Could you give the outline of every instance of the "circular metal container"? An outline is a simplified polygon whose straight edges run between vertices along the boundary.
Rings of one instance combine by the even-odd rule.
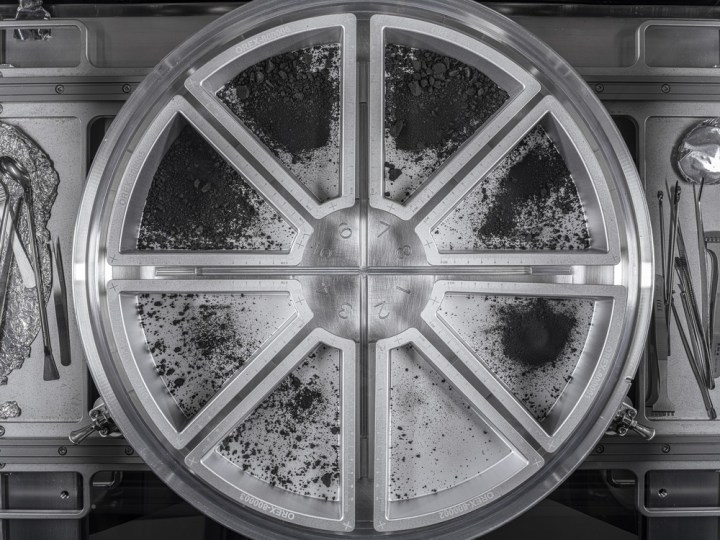
[[[544,498],[585,458],[609,424],[637,369],[648,326],[653,268],[649,219],[641,184],[628,152],[608,114],[577,74],[548,47],[498,13],[466,0],[413,2],[278,1],[249,4],[217,20],[166,57],[139,87],[113,123],[89,175],[76,227],[73,260],[74,299],[85,350],[95,381],[121,431],[150,467],[180,495],[216,520],[248,536],[308,538],[394,534],[398,537],[474,537],[506,522]],[[457,59],[487,75],[509,94],[505,103],[405,201],[387,197],[384,51],[387,43],[420,48]],[[184,249],[137,249],[145,205],[156,170],[180,133],[189,125],[270,205],[292,233],[281,249],[188,250]],[[324,199],[225,106],[215,95],[239,72],[279,54],[321,44],[339,45],[338,165],[335,191]],[[438,231],[477,187],[535,126],[541,126],[567,164],[584,212],[590,245],[578,250],[447,249]],[[313,487],[305,494],[270,484],[261,472],[246,475],[220,443],[252,416],[292,372],[323,367],[337,414],[336,440],[319,442],[337,450],[337,472],[329,500]],[[158,330],[138,305],[178,297],[257,302],[251,317],[274,329],[259,341],[244,366],[188,410],[160,372],[150,336]],[[564,381],[543,413],[537,415],[470,337],[462,307],[479,326],[493,317],[475,299],[504,303],[539,298],[584,306],[588,320]],[[416,456],[412,466],[403,465],[397,431],[401,421],[440,457]],[[432,414],[413,419],[417,410],[393,404],[414,388]],[[456,434],[479,425],[488,439],[477,443]],[[453,482],[462,463],[473,463],[473,472]],[[398,481],[413,486],[411,495],[396,494]],[[418,369],[421,377],[408,380],[403,373]],[[475,446],[488,457],[480,468]]]

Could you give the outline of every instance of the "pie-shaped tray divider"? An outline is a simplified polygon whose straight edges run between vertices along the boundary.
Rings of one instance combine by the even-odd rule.
[[[540,90],[540,84],[524,70],[511,62],[488,45],[459,32],[422,21],[386,15],[376,15],[371,18],[371,49],[369,117],[369,155],[374,156],[370,164],[370,206],[390,212],[405,220],[410,219],[462,169],[491,140],[530,103]],[[408,201],[402,204],[385,197],[385,49],[390,43],[427,50],[456,59],[479,70],[509,94],[509,98],[500,109],[487,120],[443,163],[418,187]]]
[[[570,436],[594,401],[597,391],[604,383],[614,362],[612,354],[622,327],[626,310],[626,290],[622,287],[607,285],[585,285],[465,281],[440,281],[435,284],[430,300],[422,314],[422,318],[429,326],[450,348],[477,379],[546,451],[553,452]],[[439,313],[443,302],[452,295],[490,297],[565,299],[579,299],[592,300],[594,304],[592,317],[584,344],[578,347],[577,360],[567,383],[562,382],[563,388],[557,390],[557,399],[540,422],[523,403],[482,359],[482,355],[492,353],[478,351],[468,343],[468,337],[463,335]]]
[[[224,127],[230,131],[247,153],[248,159],[253,160],[290,193],[309,214],[317,220],[339,209],[352,207],[355,201],[356,129],[357,108],[356,39],[356,17],[350,14],[321,16],[292,22],[264,34],[259,34],[230,48],[207,63],[185,80],[186,88]],[[295,51],[308,47],[333,43],[340,43],[340,161],[339,196],[322,202],[298,180],[278,158],[217,96],[217,92],[238,74],[248,68],[282,53]]]
[[[234,147],[231,143],[216,130],[184,98],[175,97],[158,115],[140,140],[129,160],[117,194],[118,202],[111,215],[113,225],[108,234],[108,261],[114,265],[185,265],[189,266],[218,265],[289,265],[299,263],[308,239],[314,231],[310,225]],[[192,250],[152,249],[138,250],[138,241],[148,194],[151,190],[156,172],[166,154],[183,130],[188,126],[197,132],[227,164],[240,174],[248,186],[280,219],[285,229],[294,229],[294,234],[283,231],[286,249],[261,250],[254,249]],[[272,230],[266,232],[272,238]]]
[[[228,496],[250,506],[256,510],[282,520],[332,531],[351,531],[355,525],[355,465],[356,343],[336,336],[323,329],[315,328],[289,355],[273,360],[274,370],[255,386],[250,392],[186,457],[186,465],[208,483]],[[340,424],[340,444],[338,451],[340,474],[338,497],[335,501],[302,495],[269,484],[245,472],[218,452],[219,445],[239,427],[278,387],[307,357],[323,345],[336,352],[339,358]]]
[[[506,265],[510,264],[551,265],[585,264],[590,265],[614,265],[620,262],[620,236],[612,202],[612,194],[605,180],[606,175],[601,164],[577,125],[553,97],[546,97],[520,120],[506,136],[486,154],[443,200],[428,213],[416,227],[416,232],[421,239],[429,262],[438,265]],[[573,180],[586,222],[590,247],[583,249],[484,249],[463,246],[449,247],[450,242],[442,229],[453,219],[453,213],[475,195],[479,195],[484,179],[494,171],[537,125],[541,127],[561,156]],[[471,235],[454,233],[461,242],[467,242],[473,233],[470,226]],[[460,211],[465,220],[464,227],[468,227],[467,214]],[[574,231],[561,231],[561,234],[570,233]]]
[[[482,395],[452,365],[418,330],[413,328],[393,337],[378,341],[376,347],[375,440],[375,526],[378,531],[390,531],[421,527],[453,518],[491,503],[526,480],[540,469],[544,462],[542,457]],[[393,391],[392,363],[397,360],[392,357],[409,343],[425,362],[441,378],[439,384],[449,385],[449,393],[458,396],[466,404],[468,416],[484,428],[475,434],[481,439],[489,436],[496,455],[492,456],[482,471],[449,487],[403,500],[390,495],[393,466],[391,443],[402,426],[394,426],[391,395]],[[417,462],[417,471],[428,483],[434,474],[443,475],[434,469],[442,466],[429,456],[419,454],[397,457],[405,464],[407,459]],[[480,440],[462,442],[451,437],[446,440],[441,426],[433,441],[437,445],[480,444]],[[417,424],[409,423],[404,429],[414,436],[413,431]],[[423,418],[415,418],[415,422],[422,422]],[[484,449],[478,446],[477,454]]]
[[[207,428],[233,399],[252,381],[263,372],[273,359],[312,319],[312,313],[304,300],[300,283],[292,280],[217,280],[211,281],[189,280],[116,280],[108,283],[108,300],[111,329],[118,344],[118,353],[124,373],[153,423],[173,447],[183,449],[203,430]],[[270,328],[262,342],[235,372],[227,376],[223,384],[203,401],[194,415],[187,415],[171,392],[167,382],[159,373],[160,353],[156,359],[151,351],[153,346],[143,328],[142,317],[138,312],[138,297],[143,294],[192,295],[220,298],[234,296],[255,297],[260,305],[264,299],[271,299],[275,313],[270,314],[259,311],[255,316],[255,320],[267,319],[268,325],[283,320],[276,328]]]

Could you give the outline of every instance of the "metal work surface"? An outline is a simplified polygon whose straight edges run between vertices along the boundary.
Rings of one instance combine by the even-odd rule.
[[[6,46],[4,62],[13,66],[0,66],[0,120],[22,128],[48,153],[60,175],[59,197],[51,215],[50,233],[62,236],[67,276],[71,274],[70,239],[89,160],[94,154],[110,122],[153,65],[194,32],[240,4],[151,6],[55,5],[48,7],[55,19],[31,26],[49,26],[55,34],[51,41],[18,43],[12,39],[13,20],[2,21]],[[633,6],[551,6],[490,3],[490,7],[511,18],[550,45],[581,74],[619,125],[646,185],[651,219],[657,231],[657,190],[666,180],[673,185],[676,177],[670,153],[689,127],[705,118],[718,116],[717,96],[720,91],[718,61],[708,57],[707,51],[717,51],[715,21],[720,15],[717,8]],[[658,438],[649,442],[633,437],[605,437],[582,467],[633,471],[630,487],[641,512],[648,517],[709,516],[720,514],[716,504],[690,498],[675,499],[675,484],[652,476],[654,470],[713,472],[720,466],[718,423],[708,419],[690,368],[675,337],[676,348],[669,360],[669,392],[677,407],[675,418],[657,419],[644,411],[645,369],[641,363],[637,393],[631,394],[643,421],[658,430]],[[67,471],[80,472],[86,482],[98,471],[123,468],[140,469],[146,467],[125,441],[91,437],[78,447],[67,444],[67,433],[89,422],[87,410],[92,406],[88,378],[73,316],[70,321],[74,364],[62,368],[56,399],[61,403],[76,403],[79,409],[52,407],[52,414],[67,418],[63,423],[1,422],[6,431],[0,444],[3,481],[9,473]],[[1,395],[22,395],[29,410],[47,408],[48,383],[42,381],[42,356],[35,356],[12,375],[25,381],[25,391],[18,391],[19,384],[0,388]],[[19,512],[5,515],[19,518],[64,517],[75,519],[89,509],[90,494],[83,493],[80,514],[72,490],[67,513]],[[404,294],[390,285],[372,288],[374,304],[387,301],[384,316]],[[335,284],[348,280],[327,271],[315,290],[344,289],[348,298],[358,298],[362,291]],[[703,197],[706,230],[715,229],[716,188],[708,186]],[[335,324],[333,332],[355,341],[351,324],[330,317],[319,323],[319,327]],[[519,272],[502,280],[570,281],[574,277],[560,274],[528,277]],[[90,61],[83,60],[79,37],[78,22],[86,27]],[[693,237],[692,207],[680,211],[686,237]],[[677,45],[672,52],[663,46],[662,29],[667,26]],[[48,489],[47,500],[37,507],[52,509],[60,494]],[[371,339],[384,339],[384,319],[368,326],[377,329]],[[5,19],[15,17],[15,5],[1,8]],[[371,408],[373,395],[357,391],[358,402],[366,395]],[[501,281],[494,272],[479,279]],[[419,302],[411,307],[418,315],[425,306]],[[667,496],[658,507],[658,492]],[[358,254],[348,253],[345,266]],[[334,226],[349,222],[342,216]],[[419,276],[418,283],[434,280]],[[64,34],[57,26],[71,27]],[[717,390],[711,392],[717,407]],[[468,527],[466,536],[478,533]],[[639,61],[641,50],[648,61]],[[697,23],[707,30],[695,31]],[[660,66],[657,58],[669,59]]]
[[[144,460],[179,493],[221,522],[248,534],[324,536],[332,531],[365,536],[393,530],[398,534],[475,535],[498,526],[537,501],[580,463],[613,417],[636,369],[648,320],[652,266],[649,223],[638,180],[621,140],[599,103],[559,59],[516,26],[487,9],[465,2],[423,4],[397,13],[392,4],[317,2],[299,8],[280,1],[239,10],[196,36],[202,50],[178,49],[145,80],[112,126],[90,172],[76,230],[73,266],[75,303],[88,361],[113,418]],[[400,159],[386,125],[388,84],[382,63],[390,44],[427,50],[463,62],[466,75],[477,69],[506,92],[505,102],[404,198],[393,195],[393,181],[411,182],[388,174],[388,161]],[[219,98],[235,75],[262,63],[269,74],[282,54],[337,44],[341,50],[338,71],[339,163],[333,196],[317,198],[328,189],[303,180],[302,171],[273,150]],[[547,139],[561,161],[584,214],[580,230],[561,220],[531,248],[453,247],[455,231],[467,226],[463,204],[481,190],[481,181]],[[276,216],[232,247],[215,248],[227,225],[195,227],[186,232],[178,222],[172,235],[150,225],[163,168],[193,131],[228,164],[263,202]],[[537,388],[523,391],[518,367],[499,367],[481,353],[460,313],[466,313],[491,337],[495,316],[519,305],[556,305],[577,320],[561,371],[535,371]],[[316,431],[312,445],[331,445],[329,465],[318,464],[264,472],[255,456],[287,444],[287,433],[268,431],[266,447],[235,446],[259,424],[273,425],[272,407],[305,383],[337,410],[337,420],[312,417],[302,429]],[[171,323],[185,334],[196,331],[184,322],[218,310],[241,304],[250,324],[235,336],[249,352],[235,370],[209,382],[185,364],[183,348],[199,346],[160,329]],[[414,384],[427,388],[421,401],[457,422],[417,421],[423,405],[412,405]],[[451,450],[462,443],[477,432],[483,451],[465,456],[467,471],[460,471]],[[299,434],[282,461],[301,459],[307,442]],[[197,202],[214,187],[196,179]],[[312,379],[306,371],[326,363]],[[450,61],[432,70],[439,78]],[[247,86],[232,90],[247,99]],[[205,250],[183,247],[204,241]]]

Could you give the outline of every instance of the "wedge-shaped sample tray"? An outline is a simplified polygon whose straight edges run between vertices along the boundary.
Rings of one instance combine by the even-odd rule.
[[[302,525],[320,527],[327,530],[345,531],[354,528],[354,455],[355,361],[355,343],[336,337],[324,330],[315,329],[283,359],[279,359],[273,371],[247,394],[243,399],[186,458],[187,465],[203,479],[230,497],[261,512]]]
[[[596,303],[591,299],[573,298],[563,299],[536,297],[498,296],[465,293],[446,295],[438,309],[438,315],[541,424],[549,415],[553,407],[571,381],[587,339]]]
[[[341,43],[330,43],[323,45],[316,45],[276,55],[247,68],[222,87],[216,95],[272,152],[303,186],[322,203],[340,196],[340,133],[341,129],[340,108]]]
[[[113,281],[108,285],[113,334],[117,337],[124,370],[137,389],[138,398],[142,401],[153,421],[174,447],[183,448],[231,401],[240,389],[260,373],[280,350],[311,320],[312,314],[305,303],[299,282],[278,280],[168,281],[139,280],[135,281]]]
[[[288,252],[293,243],[297,232],[283,216],[273,208],[247,180],[217,153],[213,147],[191,126],[186,124],[169,147],[154,175],[143,212],[137,247],[142,250],[216,250]]]
[[[274,487],[299,495],[330,501],[339,500],[340,472],[339,451],[340,441],[340,352],[323,344],[308,355],[253,411],[236,429],[221,442],[217,452],[248,474]]]
[[[611,286],[546,284],[493,283],[474,281],[439,281],[434,286],[430,301],[421,316],[458,357],[546,450],[553,451],[569,436],[592,402],[596,391],[603,383],[613,359],[611,353],[620,328],[625,307],[624,288]]]
[[[297,312],[288,294],[249,292],[223,295],[212,294],[144,293],[137,296],[137,308],[143,333],[158,373],[184,415],[190,420],[208,402],[233,375],[243,369],[246,364]]]
[[[182,98],[176,97],[157,117],[132,155],[118,196],[122,202],[111,217],[118,225],[111,237],[109,257],[113,264],[176,264],[180,255],[185,264],[285,265],[298,263],[313,229],[292,206],[201,115]]]
[[[410,329],[395,337],[379,341],[376,348],[377,368],[376,403],[375,526],[378,531],[402,530],[442,521],[484,506],[527,479],[543,465],[542,458],[490,405],[416,329]]]
[[[538,125],[529,132],[513,149],[455,208],[432,232],[436,244],[441,252],[515,249],[530,250],[587,250],[590,244],[584,211],[572,178],[558,150],[542,126]]]
[[[443,265],[514,264],[571,264],[575,261],[590,264],[618,264],[620,251],[619,234],[608,188],[600,165],[578,128],[554,99],[547,96],[509,132],[500,143],[493,147],[450,193],[430,211],[415,229],[422,241],[429,263]]]
[[[539,90],[538,83],[519,67],[487,45],[448,28],[439,33],[433,24],[390,16],[377,15],[371,18],[370,132],[370,201],[372,206],[391,212],[402,219],[409,219],[454,177],[489,140],[532,99]]]
[[[407,201],[465,141],[505,104],[509,97],[506,92],[479,70],[453,58],[425,49],[389,43],[385,45],[385,158],[384,197],[400,203]]]
[[[341,208],[351,207],[355,200],[356,76],[356,18],[352,15],[329,15],[293,22],[284,26],[280,35],[261,35],[228,50],[210,61],[186,80],[186,87],[239,142],[242,147],[313,217],[319,219]]]

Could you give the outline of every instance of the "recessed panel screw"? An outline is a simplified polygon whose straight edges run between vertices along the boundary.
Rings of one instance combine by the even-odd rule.
[[[595,453],[600,454],[604,453],[605,450],[604,445],[600,444],[595,447]]]
[[[134,454],[134,451],[132,447],[128,446],[126,446],[124,450],[125,454],[129,456]]]
[[[604,92],[604,85],[600,83],[596,84],[595,87],[594,86],[596,93],[600,93]]]
[[[127,93],[126,94],[131,92],[131,88],[130,84],[124,84],[122,87],[122,88],[123,93]]]
[[[56,85],[55,90],[56,93],[59,94],[63,94],[65,90],[64,86],[62,85]]]
[[[669,93],[671,90],[671,88],[669,84],[663,84],[661,87],[662,94],[663,93]]]
[[[666,498],[668,495],[668,491],[664,488],[662,488],[658,490],[658,493],[659,497],[664,498]]]
[[[58,448],[58,454],[63,456],[67,454],[67,448],[64,446],[62,446]]]
[[[0,425],[0,437],[4,436],[5,432],[5,427]]]
[[[664,453],[669,453],[671,450],[671,446],[668,444],[663,444],[661,448],[661,451]]]

